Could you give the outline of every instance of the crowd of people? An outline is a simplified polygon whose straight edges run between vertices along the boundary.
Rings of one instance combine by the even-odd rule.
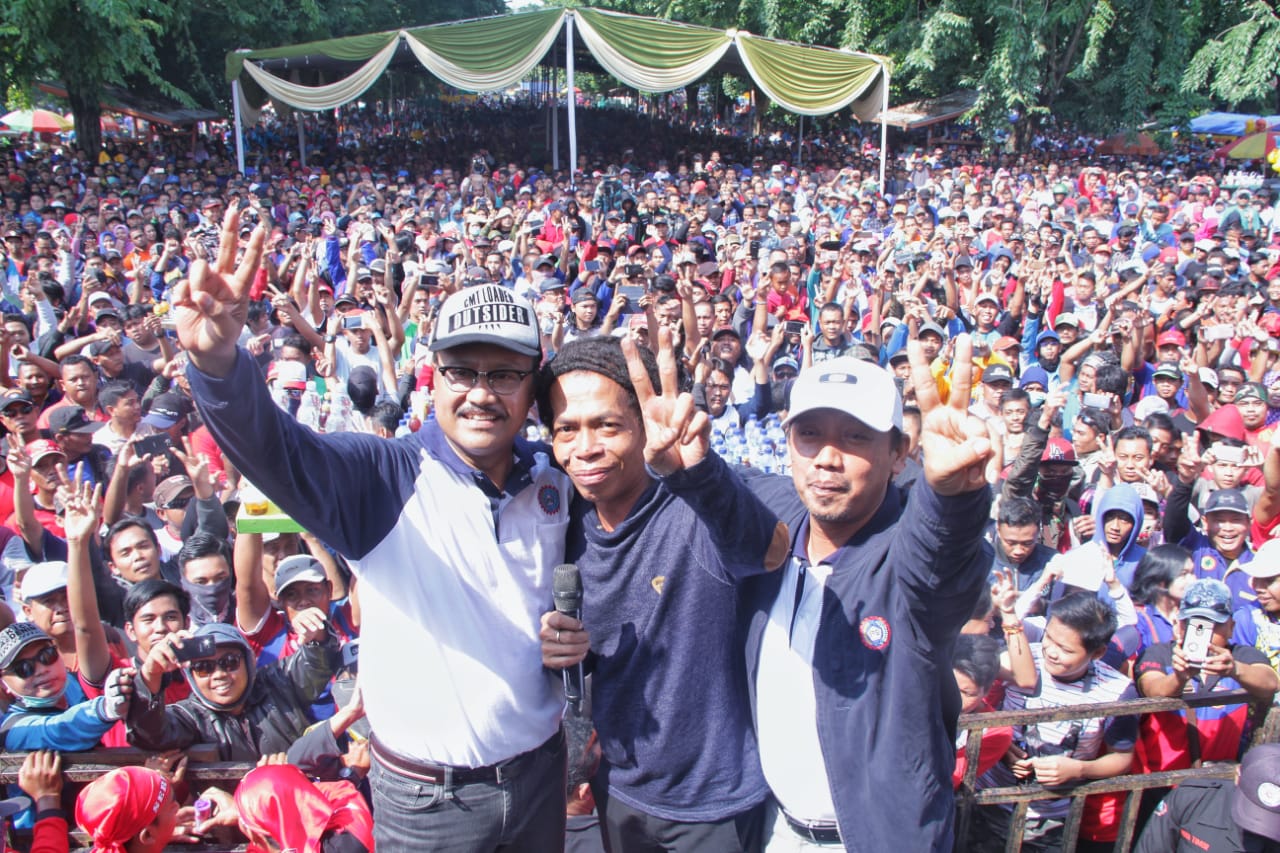
[[[0,805],[45,850],[65,849],[68,818],[56,753],[133,745],[155,757],[93,782],[75,800],[74,819],[101,849],[159,850],[175,840],[247,838],[253,849],[728,851],[1005,849],[1010,808],[982,807],[957,843],[953,791],[967,777],[986,789],[1036,782],[1063,795],[1031,803],[1022,849],[1060,850],[1072,783],[1245,758],[1240,780],[1144,793],[1138,850],[1280,846],[1280,759],[1266,746],[1244,752],[1280,684],[1280,505],[1280,208],[1269,184],[1236,178],[1191,151],[1144,163],[1095,158],[1081,139],[1045,138],[1032,154],[989,156],[963,145],[898,151],[881,186],[875,147],[854,131],[810,138],[798,167],[782,140],[613,110],[582,110],[583,158],[569,170],[531,166],[523,111],[499,105],[345,117],[309,128],[308,167],[288,147],[297,134],[268,126],[251,134],[252,174],[239,175],[224,137],[178,142],[112,140],[98,157],[58,145],[10,147],[0,175],[0,421],[5,443],[0,476],[0,745],[30,754],[19,783],[30,799]],[[1245,690],[1252,703],[984,729],[977,768],[968,767],[958,714]],[[184,751],[212,743],[220,760],[261,763],[233,792],[186,783]],[[1126,797],[1089,797],[1077,849],[1112,849]],[[561,575],[580,577],[580,609],[558,608]],[[564,703],[585,675],[585,705]]]

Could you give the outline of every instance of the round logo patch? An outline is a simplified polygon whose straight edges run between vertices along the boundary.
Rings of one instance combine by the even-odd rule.
[[[561,499],[559,491],[553,485],[544,485],[539,490],[537,498],[540,508],[548,515],[554,515],[559,511],[561,504]]]
[[[1212,556],[1206,555],[1201,558],[1200,565],[1201,570],[1205,572],[1212,572],[1216,567],[1216,561]]]
[[[862,642],[869,649],[873,651],[881,651],[885,649],[891,640],[891,630],[889,624],[885,618],[880,616],[869,616],[860,621],[859,630]]]
[[[1275,808],[1280,805],[1280,787],[1274,783],[1270,782],[1264,782],[1257,788],[1257,800],[1264,806],[1268,808]]]

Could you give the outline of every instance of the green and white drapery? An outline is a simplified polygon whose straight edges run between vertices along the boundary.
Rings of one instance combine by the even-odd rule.
[[[328,110],[356,99],[376,81],[404,45],[426,70],[457,89],[474,93],[501,90],[516,84],[544,58],[563,29],[566,40],[565,59],[569,92],[573,91],[573,55],[574,33],[606,71],[627,85],[644,92],[661,93],[688,86],[722,63],[745,69],[761,92],[788,111],[809,116],[825,115],[849,106],[861,120],[871,120],[886,108],[890,69],[888,60],[878,56],[766,39],[740,30],[720,30],[590,8],[551,9],[342,38],[265,50],[235,51],[227,55],[226,76],[232,82],[240,169],[244,169],[240,122],[254,121],[267,98],[300,110]],[[310,85],[299,82],[304,75],[314,79],[321,60],[325,67],[359,65],[345,76]],[[576,165],[575,98],[568,100],[570,165]],[[881,186],[884,177],[882,124]]]

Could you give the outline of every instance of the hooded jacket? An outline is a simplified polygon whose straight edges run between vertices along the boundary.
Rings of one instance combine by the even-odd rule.
[[[1128,514],[1135,522],[1115,562],[1116,575],[1126,588],[1131,587],[1138,563],[1147,550],[1136,543],[1144,521],[1144,509],[1140,495],[1134,488],[1126,484],[1118,484],[1101,493],[1094,502],[1095,531],[1091,540],[1109,553],[1105,537],[1104,518],[1109,511],[1118,510]]]
[[[259,670],[252,650],[236,628],[219,622],[202,626],[193,636],[214,636],[219,647],[233,645],[242,650],[249,681],[238,710],[228,709],[202,695],[188,668],[184,672],[192,689],[191,697],[167,706],[163,694],[151,695],[140,677],[135,679],[135,696],[127,716],[128,740],[135,747],[158,751],[187,747],[196,743],[216,743],[222,761],[255,761],[265,754],[285,752],[310,724],[307,711],[334,675],[340,659],[338,643],[332,635],[324,642],[301,645],[298,652]]]

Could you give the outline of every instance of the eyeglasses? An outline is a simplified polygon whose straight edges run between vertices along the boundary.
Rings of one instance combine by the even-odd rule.
[[[499,395],[510,395],[519,390],[525,378],[531,375],[532,371],[524,371],[513,369],[502,369],[490,371],[479,371],[469,368],[457,366],[441,366],[437,369],[444,377],[451,390],[462,394],[473,389],[482,377],[491,391]]]
[[[36,655],[16,661],[9,667],[8,672],[22,679],[27,679],[34,674],[38,666],[49,666],[59,659],[59,653],[55,645],[49,644],[44,646]]]
[[[21,402],[9,405],[2,410],[2,413],[7,416],[24,415],[30,414],[34,409],[33,404],[29,403]]]
[[[232,674],[239,671],[243,663],[243,656],[238,653],[230,653],[213,660],[207,659],[197,660],[190,662],[190,668],[193,674],[203,677],[212,676],[217,669],[227,674]]]

